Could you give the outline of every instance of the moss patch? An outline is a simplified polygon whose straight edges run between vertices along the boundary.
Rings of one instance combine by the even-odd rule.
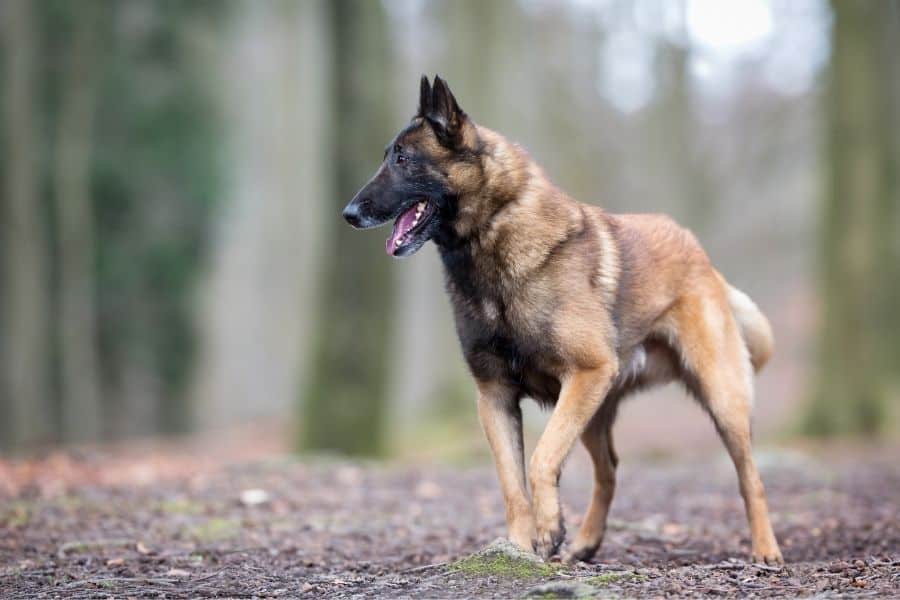
[[[209,542],[227,539],[235,536],[239,532],[240,524],[237,520],[217,518],[213,518],[200,525],[193,528],[191,532],[193,537],[202,542]]]
[[[596,586],[604,586],[612,584],[629,582],[638,583],[649,580],[646,576],[629,571],[618,571],[605,573],[584,580],[584,583]]]
[[[451,571],[474,576],[494,576],[518,579],[530,579],[546,577],[555,574],[556,569],[540,560],[537,556],[527,553],[505,540],[497,540],[484,549],[472,555],[455,562],[451,567]]]
[[[32,512],[31,506],[26,501],[14,501],[0,516],[0,523],[4,523],[6,527],[13,528],[20,528],[28,525],[31,520]]]
[[[500,554],[492,555],[474,555],[460,560],[453,564],[452,570],[470,575],[483,576],[491,575],[516,578],[535,578],[553,575],[555,570],[548,565]]]
[[[181,514],[188,515],[201,514],[204,510],[204,505],[184,498],[178,498],[165,500],[159,503],[158,507],[161,512],[169,514]]]

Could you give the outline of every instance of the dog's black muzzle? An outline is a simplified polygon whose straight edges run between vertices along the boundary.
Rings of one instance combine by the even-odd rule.
[[[355,228],[360,229],[364,228],[364,220],[360,210],[359,202],[355,198],[342,210],[342,215],[346,222]]]

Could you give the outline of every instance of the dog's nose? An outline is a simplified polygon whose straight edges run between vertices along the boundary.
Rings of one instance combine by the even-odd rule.
[[[359,203],[352,201],[344,208],[342,214],[343,218],[353,227],[358,228],[361,226],[361,217],[359,213]]]

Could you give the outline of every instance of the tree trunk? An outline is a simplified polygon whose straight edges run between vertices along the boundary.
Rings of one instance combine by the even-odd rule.
[[[896,231],[884,226],[896,220],[898,197],[896,186],[897,156],[891,149],[898,124],[890,118],[897,113],[889,105],[893,56],[881,51],[888,39],[890,21],[898,16],[892,3],[843,0],[832,2],[834,16],[831,75],[828,105],[827,170],[829,179],[822,234],[822,257],[821,294],[824,304],[817,386],[806,417],[806,428],[814,434],[871,433],[883,428],[891,382],[896,376],[896,353],[887,353],[897,333],[890,326],[897,308],[886,299],[896,297],[897,279],[891,276],[896,270]]]
[[[685,22],[686,7],[683,0],[679,4],[679,40],[662,40],[658,42],[657,76],[661,83],[660,98],[653,114],[654,120],[651,124],[656,141],[654,145],[659,153],[656,163],[665,169],[669,180],[668,189],[674,192],[675,216],[701,235],[706,232],[714,221],[715,199],[714,182],[710,173],[710,161],[701,155],[703,151],[697,133],[702,127],[697,118],[690,75],[690,40]]]
[[[227,83],[222,106],[228,123],[229,151],[232,164],[228,201],[214,242],[210,280],[203,298],[201,353],[193,391],[199,426],[214,427],[282,416],[294,410],[308,374],[312,342],[308,332],[316,323],[321,252],[324,241],[322,217],[327,208],[329,223],[337,219],[332,207],[331,107],[330,69],[331,47],[327,0],[287,1],[247,2],[240,4],[221,67]],[[228,78],[232,72],[243,73],[240,79]]]
[[[35,86],[38,43],[32,12],[33,4],[28,0],[8,0],[3,8],[5,99],[6,152],[5,219],[6,244],[3,252],[5,264],[4,300],[5,366],[8,398],[11,417],[6,445],[20,447],[47,440],[52,430],[52,422],[47,383],[47,269],[46,244],[39,190],[38,138],[34,112],[37,102]]]
[[[392,295],[391,260],[379,251],[385,231],[355,232],[340,220],[340,210],[375,170],[381,158],[381,150],[399,124],[392,122],[389,101],[391,84],[378,74],[389,71],[389,42],[386,18],[380,3],[363,0],[337,0],[329,4],[334,47],[333,148],[331,164],[335,193],[324,206],[329,214],[323,270],[324,300],[314,339],[316,351],[310,381],[304,393],[301,445],[307,448],[333,450],[356,454],[374,454],[382,452],[390,346],[389,338]]]
[[[878,221],[881,230],[878,235],[881,245],[878,252],[879,268],[883,274],[881,280],[884,288],[881,295],[880,312],[884,319],[880,332],[883,344],[879,354],[885,360],[884,371],[894,379],[889,382],[888,397],[894,404],[894,417],[898,419],[897,407],[900,402],[900,334],[900,309],[900,249],[900,63],[897,59],[900,54],[900,2],[893,0],[884,9],[884,14],[879,20],[879,57],[884,70],[879,78],[883,89],[881,100],[884,113],[883,124],[880,129],[884,151],[883,167],[885,176],[885,191]]]
[[[59,246],[60,298],[59,302],[61,390],[61,423],[64,438],[68,440],[90,440],[96,438],[101,430],[101,403],[98,370],[96,321],[94,289],[94,229],[90,178],[95,97],[95,83],[98,12],[95,0],[85,0],[74,14],[74,30],[70,50],[66,59],[65,80],[61,90],[61,103],[57,144],[55,184]]]

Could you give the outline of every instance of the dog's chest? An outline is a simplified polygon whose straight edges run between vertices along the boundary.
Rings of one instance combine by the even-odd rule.
[[[549,372],[549,366],[555,363],[552,320],[553,308],[533,293],[527,285],[511,287],[500,266],[488,260],[475,260],[470,252],[443,252],[442,256],[446,268],[447,288],[454,310],[458,334],[464,355],[474,376],[483,380],[502,380],[519,386],[524,394],[546,402],[554,402],[558,393],[558,381]]]
[[[552,339],[548,326],[542,325],[540,318],[529,321],[517,319],[515,310],[498,298],[485,296],[478,298],[455,298],[457,327],[464,355],[474,375],[478,378],[488,380],[502,380],[517,386],[522,394],[533,398],[544,404],[554,404],[559,391],[559,382],[548,367],[555,362]]]

